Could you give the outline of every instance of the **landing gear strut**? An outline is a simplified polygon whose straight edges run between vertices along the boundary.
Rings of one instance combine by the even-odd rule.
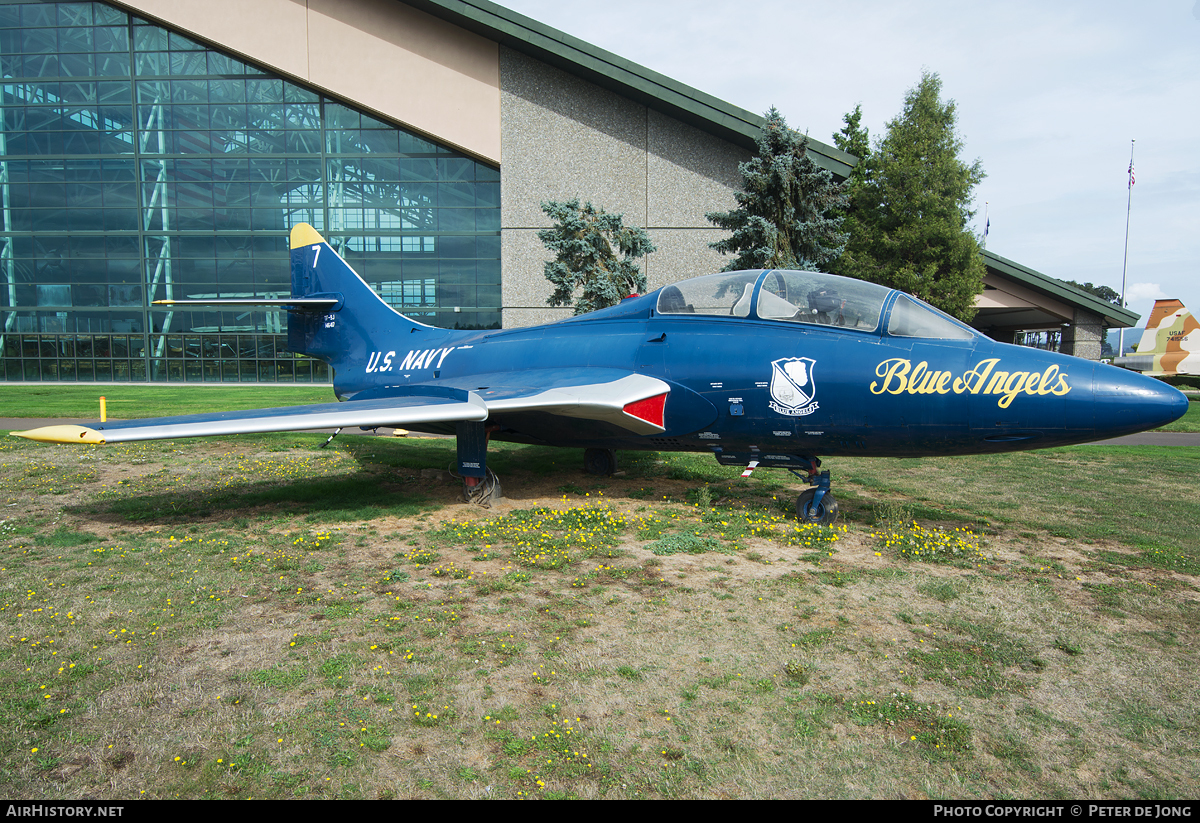
[[[806,479],[812,485],[798,496],[796,503],[797,518],[803,523],[814,523],[822,525],[833,525],[838,515],[838,503],[830,491],[830,472],[826,470],[817,472],[821,461],[813,459]],[[800,474],[793,468],[793,474]]]
[[[755,468],[785,468],[793,475],[809,484],[810,488],[801,493],[796,502],[796,512],[800,522],[830,525],[837,519],[838,505],[830,491],[830,472],[820,470],[821,462],[819,458],[810,455],[790,454],[767,454],[760,451],[758,447],[752,445],[749,452],[725,452],[722,447],[714,447],[714,456],[721,465],[730,466],[740,465],[746,467],[741,477],[750,477]]]
[[[486,465],[486,454],[489,432],[483,422],[457,422],[456,427],[457,453],[457,473],[463,480],[463,497],[465,502],[487,507],[502,498],[501,484],[497,476]]]

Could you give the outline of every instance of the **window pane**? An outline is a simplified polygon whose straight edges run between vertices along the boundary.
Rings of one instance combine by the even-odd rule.
[[[149,300],[198,295],[280,295],[289,293],[288,232],[300,220],[315,225],[371,283],[386,284],[387,300],[419,313],[424,322],[451,326],[493,321],[499,293],[499,172],[334,99],[257,69],[241,60],[101,3],[0,4],[0,51],[6,91],[3,120],[9,227],[2,242],[20,277],[2,302],[20,310],[8,328],[34,335],[33,354],[6,360],[2,380],[34,373],[36,379],[195,380],[327,380],[325,364],[286,352],[286,312],[150,309]],[[90,341],[85,354],[73,354],[72,334]],[[47,334],[48,353],[38,353],[39,333]],[[199,371],[183,363],[210,363]]]
[[[900,295],[893,306],[888,325],[888,333],[895,336],[924,338],[968,340],[974,338],[975,333],[929,306],[904,295]]]

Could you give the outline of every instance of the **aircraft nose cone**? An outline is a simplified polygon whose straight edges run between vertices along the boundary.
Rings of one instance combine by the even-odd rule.
[[[1109,437],[1161,427],[1181,417],[1187,411],[1189,401],[1183,393],[1160,380],[1112,367],[1098,367],[1095,373],[1094,393],[1095,405],[1095,417],[1097,433]]]

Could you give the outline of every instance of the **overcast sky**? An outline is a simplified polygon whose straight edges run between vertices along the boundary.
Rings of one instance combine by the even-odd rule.
[[[980,159],[988,176],[976,190],[976,232],[984,228],[985,201],[990,219],[987,247],[997,254],[1051,276],[1121,289],[1131,140],[1136,174],[1129,227],[1126,301],[1145,320],[1156,297],[1176,297],[1200,314],[1200,0],[1150,0],[1146,3],[1081,1],[974,3],[957,0],[840,0],[836,3],[775,0],[507,0],[500,4],[750,111],[761,113],[774,104],[792,126],[830,144],[843,115],[859,103],[873,139],[900,112],[906,91],[916,85],[924,68],[941,75],[944,99],[956,100],[965,161]]]

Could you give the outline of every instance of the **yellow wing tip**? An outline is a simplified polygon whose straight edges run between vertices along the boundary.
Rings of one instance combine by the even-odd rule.
[[[72,425],[54,425],[26,431],[12,431],[10,435],[40,442],[73,444],[77,443],[98,445],[102,445],[106,443],[104,436],[99,432],[82,426]]]
[[[299,223],[292,228],[290,235],[290,248],[294,249],[309,245],[317,244],[325,242],[323,238],[310,224],[304,223]]]

